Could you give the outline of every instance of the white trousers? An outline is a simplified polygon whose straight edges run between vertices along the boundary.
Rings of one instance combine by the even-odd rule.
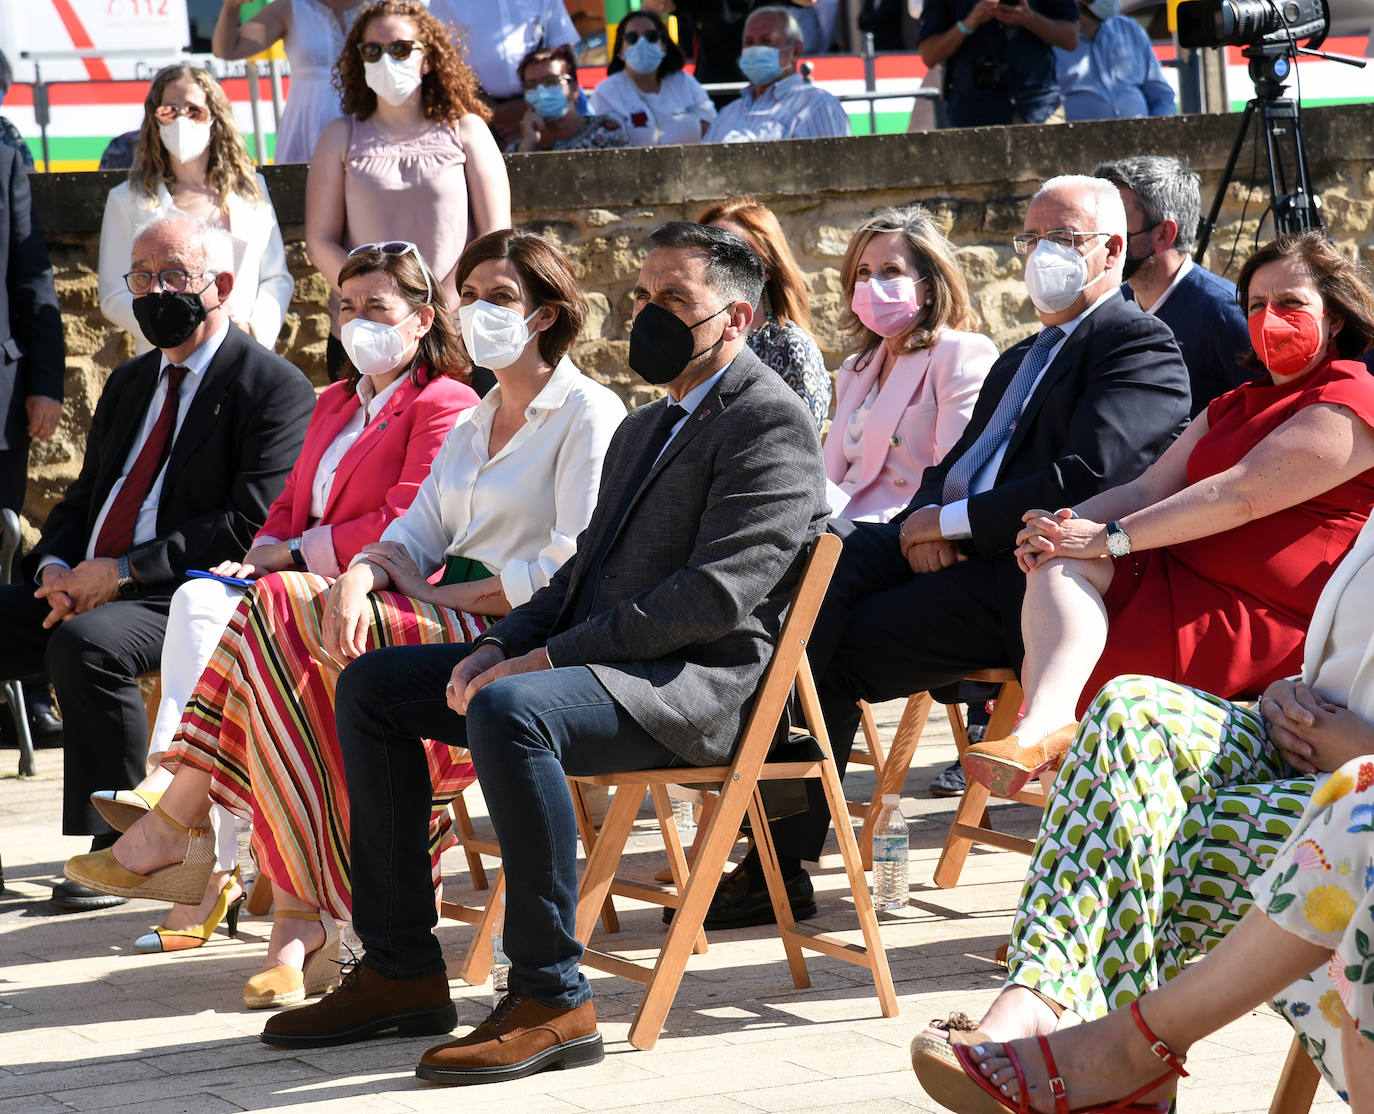
[[[172,596],[161,660],[161,697],[149,745],[148,760],[149,770],[155,768],[172,743],[186,705],[211,658],[244,592],[239,588],[208,579],[190,579]],[[216,869],[222,871],[233,870],[237,856],[235,817],[221,805],[211,804],[210,819],[217,840]]]

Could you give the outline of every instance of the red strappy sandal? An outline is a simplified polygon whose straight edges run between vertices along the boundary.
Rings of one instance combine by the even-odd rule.
[[[1185,1077],[1189,1074],[1184,1068],[1185,1058],[1175,1054],[1143,1021],[1137,1002],[1131,1002],[1131,1012],[1136,1025],[1151,1045],[1151,1051],[1169,1067],[1164,1074],[1124,1098],[1105,1106],[1070,1108],[1067,1097],[1067,1086],[1058,1069],[1046,1037],[1036,1037],[1049,1077],[1049,1089],[1055,1101],[1055,1114],[1168,1114],[1171,1103],[1139,1104],[1136,1100],[1176,1076]],[[1016,1076],[1018,1087],[1017,1103],[1013,1102],[982,1074],[972,1056],[972,1046],[958,1045],[953,1050],[968,1079],[983,1093],[975,1099],[991,1098],[999,1107],[1021,1114],[1034,1114],[1029,1104],[1027,1080],[1019,1059],[1010,1045],[1002,1046]],[[983,1100],[974,1105],[964,1101],[957,1106],[949,1105],[939,1096],[930,1096],[962,1114],[976,1114],[988,1108]],[[965,1091],[963,1099],[976,1097]]]

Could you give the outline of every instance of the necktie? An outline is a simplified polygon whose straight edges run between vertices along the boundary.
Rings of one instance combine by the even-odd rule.
[[[179,405],[179,389],[188,370],[183,366],[169,364],[167,394],[157,419],[107,514],[98,536],[94,553],[95,557],[119,557],[131,549],[139,511],[169,455]]]
[[[1063,330],[1055,325],[1041,331],[1007,386],[991,418],[978,438],[948,471],[943,488],[943,503],[947,505],[968,497],[972,482],[979,471],[993,456],[999,447],[1009,439],[1038,377],[1047,365],[1050,350],[1064,335]]]
[[[576,598],[570,613],[570,626],[589,618],[596,585],[600,578],[600,569],[611,542],[616,535],[633,498],[666,445],[673,427],[687,413],[682,406],[670,403],[663,410],[645,435],[642,452],[629,472],[623,487],[621,500],[613,517],[609,520],[596,553],[579,585]]]

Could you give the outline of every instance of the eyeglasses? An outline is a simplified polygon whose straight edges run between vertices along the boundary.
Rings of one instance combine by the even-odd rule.
[[[426,284],[426,306],[433,303],[433,291],[429,275],[429,269],[417,245],[408,241],[388,241],[361,245],[351,250],[348,254],[349,259],[366,252],[375,251],[392,256],[402,256],[413,251],[420,268]]]
[[[525,80],[522,87],[526,91],[531,91],[539,87],[548,88],[557,88],[571,79],[571,74],[550,74],[536,81]]]
[[[1012,236],[1012,242],[1015,252],[1020,255],[1026,255],[1034,251],[1042,239],[1062,247],[1075,249],[1080,239],[1112,235],[1112,233],[1100,232],[1081,232],[1069,229],[1051,229],[1042,236],[1031,232],[1025,232]]]
[[[641,38],[652,44],[657,44],[660,40],[660,32],[656,29],[652,29],[644,32],[640,32],[631,30],[624,33],[624,41],[627,46],[632,46]]]
[[[189,272],[182,268],[168,268],[155,273],[144,271],[131,271],[123,276],[126,286],[133,295],[143,295],[151,292],[155,278],[162,289],[178,293],[187,292],[192,276],[214,276],[218,273],[213,271]],[[208,288],[208,284],[193,293],[199,293]]]
[[[397,61],[405,61],[415,51],[423,51],[426,45],[420,41],[399,39],[386,43],[365,41],[358,44],[359,53],[365,63],[374,63],[380,60],[384,52]]]
[[[195,123],[206,123],[210,118],[210,112],[206,106],[193,104],[179,105],[169,104],[160,106],[154,110],[154,116],[161,123],[170,124],[176,120],[178,116],[184,115]]]

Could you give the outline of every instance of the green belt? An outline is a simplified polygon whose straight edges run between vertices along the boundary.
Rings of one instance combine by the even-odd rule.
[[[484,580],[496,575],[482,563],[459,555],[455,555],[447,558],[439,586]]]

